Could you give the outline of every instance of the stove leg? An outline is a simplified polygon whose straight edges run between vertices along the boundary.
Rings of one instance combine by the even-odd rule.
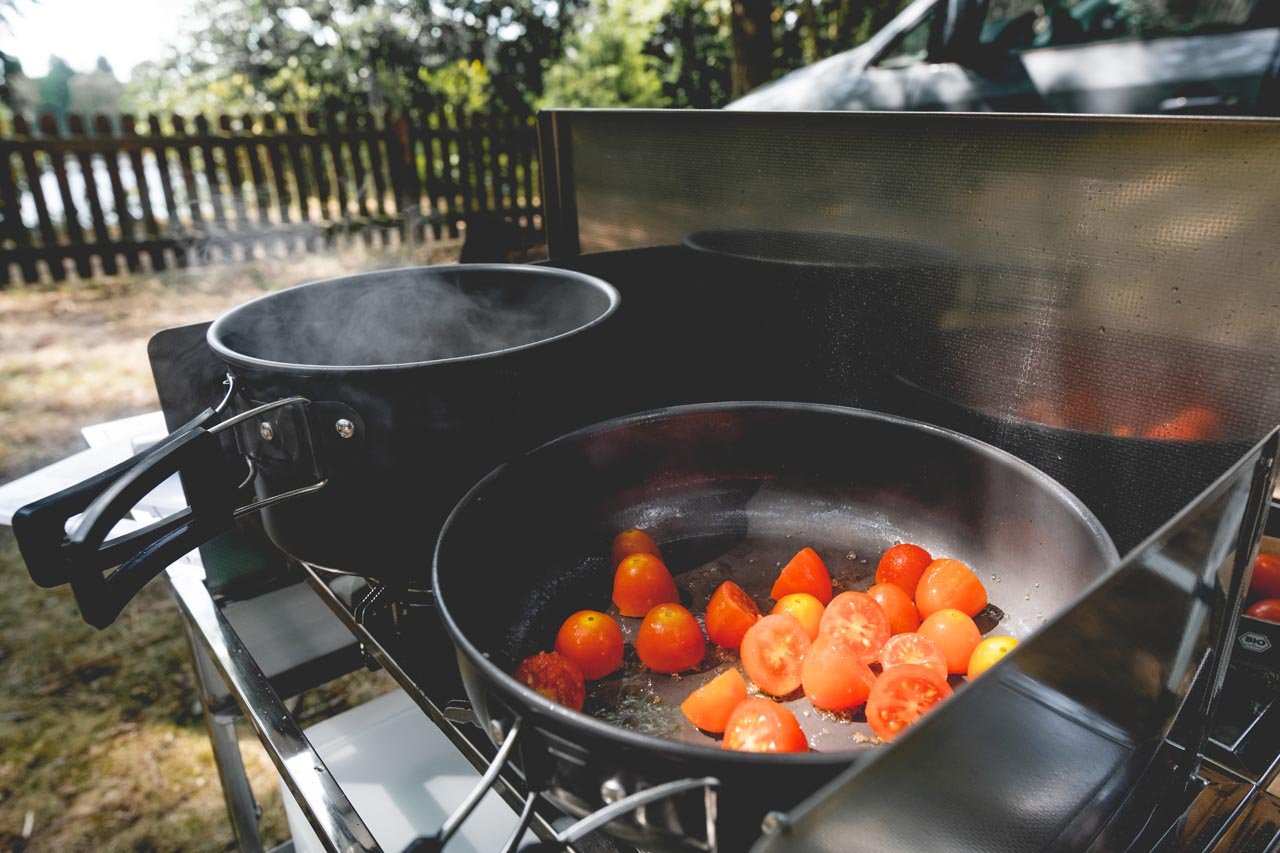
[[[229,817],[239,850],[245,853],[262,853],[264,847],[259,828],[261,810],[254,797],[240,751],[235,729],[235,715],[218,711],[214,706],[214,696],[227,694],[223,681],[202,647],[196,642],[184,614],[182,621],[192,656],[198,692]]]

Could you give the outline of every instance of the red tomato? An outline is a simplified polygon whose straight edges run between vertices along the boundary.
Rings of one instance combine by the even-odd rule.
[[[770,595],[776,601],[789,594],[803,592],[812,595],[825,605],[832,600],[832,586],[829,572],[821,558],[812,548],[806,547],[796,554],[782,570],[772,588]]]
[[[743,701],[734,709],[727,723],[722,748],[737,751],[783,753],[808,751],[807,739],[794,716],[788,709],[768,699],[754,696]]]
[[[515,671],[514,676],[517,680],[551,700],[575,710],[581,710],[585,700],[585,688],[584,677],[576,665],[559,653],[553,652],[541,652],[522,661]]]
[[[810,646],[808,634],[799,620],[788,614],[772,614],[762,618],[748,630],[741,644],[740,657],[745,672],[760,689],[775,696],[785,696],[795,691],[801,684],[801,674],[804,658]]]
[[[679,604],[660,604],[649,611],[640,627],[635,644],[637,654],[643,664],[652,670],[665,673],[676,673],[694,668],[704,659],[706,651],[706,642],[695,616]]]
[[[617,565],[613,588],[612,599],[622,616],[643,616],[659,604],[679,602],[679,596],[673,578],[663,562],[652,554],[638,553],[626,557]]]
[[[805,694],[816,708],[834,711],[846,710],[862,705],[866,700],[876,677],[869,667],[852,656],[847,647],[828,636],[821,636],[812,645],[805,657],[802,668],[801,679]]]
[[[1152,426],[1144,435],[1148,438],[1167,440],[1209,440],[1217,437],[1222,429],[1222,421],[1217,413],[1205,407],[1193,406],[1182,410],[1169,420]]]
[[[699,729],[714,733],[723,733],[734,709],[748,697],[747,684],[736,668],[722,673],[690,694],[680,707],[687,719]]]
[[[818,599],[807,593],[792,593],[779,599],[771,612],[772,614],[787,613],[798,619],[805,628],[811,640],[817,639],[821,618],[824,611],[824,605]]]
[[[879,583],[872,586],[867,592],[881,607],[889,622],[892,635],[915,632],[919,625],[919,617],[916,607],[911,598],[901,587],[891,583]]]
[[[1266,598],[1280,598],[1280,555],[1268,554],[1263,553],[1258,555],[1254,565],[1249,588],[1250,595]]]
[[[1269,598],[1260,600],[1254,603],[1245,611],[1246,615],[1266,621],[1280,623],[1280,598]]]
[[[919,633],[934,643],[942,653],[947,663],[948,672],[952,674],[963,674],[967,672],[969,661],[975,649],[982,640],[981,634],[974,622],[967,614],[955,609],[943,609],[926,618],[920,627]]]
[[[883,554],[877,567],[875,578],[877,584],[889,583],[899,586],[910,596],[914,597],[920,577],[933,559],[929,552],[915,544],[903,543],[892,547]]]
[[[988,603],[985,587],[973,572],[963,563],[954,559],[941,558],[932,562],[922,576],[915,592],[915,601],[920,617],[925,618],[942,609],[957,609],[972,617],[978,614]]]
[[[714,592],[709,602],[706,613],[706,623],[707,635],[714,644],[724,648],[736,650],[740,647],[743,637],[749,628],[759,620],[760,612],[754,601],[742,588],[732,581],[725,581]]]
[[[952,691],[945,679],[932,670],[922,666],[906,664],[885,671],[873,686],[867,702],[866,714],[868,722],[877,735],[884,740],[891,741],[939,702],[951,695]]]
[[[948,675],[948,665],[943,653],[933,641],[917,633],[905,633],[892,636],[881,651],[881,665],[884,670],[907,664],[924,666],[944,678]]]
[[[622,664],[624,643],[621,631],[617,623],[607,614],[591,610],[584,610],[570,616],[563,624],[556,637],[555,650],[578,666],[585,678],[589,680],[601,679],[617,670]]]
[[[820,635],[825,635],[845,645],[861,663],[870,664],[878,659],[881,649],[892,633],[888,618],[873,598],[865,593],[851,591],[842,593],[834,598],[825,610],[820,625]]]
[[[619,533],[612,542],[611,551],[611,563],[615,568],[625,558],[634,554],[641,553],[650,554],[661,559],[661,552],[655,540],[647,533],[636,528],[630,528]]]

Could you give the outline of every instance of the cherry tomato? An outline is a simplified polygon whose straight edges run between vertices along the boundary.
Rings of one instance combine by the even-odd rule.
[[[946,679],[948,672],[947,662],[942,652],[933,641],[917,633],[906,633],[893,636],[886,643],[881,652],[881,665],[884,670],[907,664],[924,666]]]
[[[828,636],[820,636],[812,645],[804,659],[801,676],[802,685],[806,695],[815,707],[833,711],[847,710],[862,705],[866,700],[876,677],[869,667],[852,656],[847,647]]]
[[[796,554],[782,570],[772,588],[770,596],[776,601],[789,594],[803,592],[812,595],[825,605],[832,600],[832,586],[829,572],[821,558],[812,548],[806,547]]]
[[[804,658],[810,646],[809,635],[799,620],[789,614],[772,614],[762,618],[748,630],[741,644],[740,657],[747,676],[764,692],[777,696],[786,696],[801,686],[801,672]]]
[[[615,568],[625,558],[634,554],[643,553],[649,554],[661,559],[661,552],[655,540],[648,533],[636,528],[631,528],[621,532],[614,538],[611,548],[611,563]]]
[[[1260,600],[1254,603],[1245,611],[1246,615],[1266,621],[1280,623],[1280,598],[1269,598]]]
[[[679,602],[679,597],[674,580],[663,562],[652,554],[640,553],[625,557],[617,566],[614,581],[612,599],[622,616],[643,616],[659,604]]]
[[[1220,434],[1222,427],[1221,417],[1215,412],[1205,407],[1193,406],[1182,410],[1169,420],[1154,425],[1144,434],[1148,438],[1167,440],[1207,440],[1215,438]]]
[[[604,613],[591,610],[583,610],[570,616],[563,624],[556,637],[555,650],[578,666],[585,678],[589,680],[599,680],[616,671],[622,664],[624,643],[622,633],[614,619]]]
[[[551,700],[575,710],[581,710],[585,700],[585,686],[583,674],[573,662],[557,652],[541,652],[522,661],[515,671],[514,676],[517,680]]]
[[[955,609],[943,609],[926,618],[920,627],[919,633],[934,643],[942,653],[946,661],[948,672],[952,674],[962,674],[967,672],[969,661],[975,649],[982,640],[981,634],[974,622],[967,614]]]
[[[727,722],[722,748],[736,751],[782,753],[808,751],[807,740],[795,717],[787,708],[763,697],[753,697],[744,700],[734,709]]]
[[[652,670],[665,673],[674,673],[692,669],[702,661],[706,652],[706,642],[695,616],[679,604],[660,604],[649,611],[640,627],[635,644],[637,654],[642,662]]]
[[[1262,553],[1258,555],[1254,565],[1249,588],[1250,595],[1266,598],[1275,598],[1280,597],[1280,555]]]
[[[920,577],[933,559],[929,552],[915,544],[903,543],[892,547],[883,554],[877,567],[875,578],[877,584],[889,583],[901,587],[909,596],[914,597]]]
[[[760,612],[754,601],[742,588],[732,581],[725,581],[714,592],[708,604],[706,615],[706,623],[707,635],[714,644],[724,648],[736,650],[740,647],[743,637],[749,628],[759,620]]]
[[[792,593],[779,599],[772,610],[773,614],[787,613],[798,619],[805,628],[811,640],[817,639],[819,627],[824,608],[822,602],[812,595],[807,593]]]
[[[894,583],[877,583],[866,591],[880,606],[888,619],[892,635],[915,632],[919,625],[919,617],[916,607],[908,593]]]
[[[891,634],[890,624],[884,612],[872,597],[864,592],[843,592],[834,598],[825,610],[820,623],[820,633],[844,644],[861,663],[869,664],[877,660],[883,646]]]
[[[687,719],[699,729],[714,733],[723,733],[734,709],[748,697],[747,685],[742,675],[735,667],[719,675],[690,694],[680,707]]]
[[[915,601],[920,617],[925,618],[942,609],[957,609],[972,617],[978,614],[988,603],[985,587],[973,572],[963,563],[954,559],[941,558],[932,562],[922,576],[915,592]]]
[[[1018,640],[1012,637],[1004,636],[994,636],[983,639],[975,648],[970,658],[967,669],[967,675],[970,680],[976,678],[1000,660],[1018,644]]]
[[[952,691],[945,679],[932,670],[920,665],[905,664],[886,671],[875,682],[867,701],[866,714],[868,722],[877,735],[884,740],[890,741],[941,701],[951,695]]]

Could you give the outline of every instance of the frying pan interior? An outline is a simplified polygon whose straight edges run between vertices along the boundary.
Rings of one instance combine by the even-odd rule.
[[[981,627],[1026,637],[1115,562],[1115,550],[1094,517],[1055,481],[1005,453],[952,432],[869,412],[804,404],[748,403],[683,407],[610,422],[562,438],[492,473],[461,502],[440,536],[435,565],[435,589],[444,618],[464,654],[490,677],[503,677],[522,657],[553,647],[555,631],[568,615],[583,608],[609,611],[612,571],[607,558],[612,537],[627,526],[644,528],[657,538],[688,607],[700,614],[718,583],[733,578],[767,611],[769,588],[781,565],[805,545],[819,551],[842,589],[866,589],[882,552],[899,541],[918,542],[934,554],[962,559],[979,573],[995,606],[979,619]],[[621,672],[590,687],[586,713],[633,731],[708,746],[718,745],[685,723],[677,705],[691,690],[731,664],[731,657],[713,651],[699,673],[676,678],[646,672],[631,658]],[[824,752],[856,749],[870,732],[860,717],[847,726],[814,711],[803,698],[791,701],[814,747]],[[630,654],[638,619],[623,619]]]

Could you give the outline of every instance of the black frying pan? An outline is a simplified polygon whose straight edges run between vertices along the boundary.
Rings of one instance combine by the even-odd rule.
[[[584,813],[633,790],[687,777],[713,776],[720,781],[717,829],[722,850],[745,850],[768,810],[787,809],[872,750],[866,725],[813,714],[800,720],[817,753],[767,757],[727,752],[683,722],[677,702],[721,669],[724,660],[711,655],[700,673],[679,679],[645,674],[634,663],[590,689],[586,713],[571,712],[515,682],[508,674],[522,657],[550,647],[562,619],[580,608],[609,609],[612,572],[606,556],[614,533],[636,525],[656,536],[691,608],[702,609],[715,582],[734,577],[767,606],[767,590],[781,563],[806,544],[819,550],[843,588],[866,588],[882,551],[904,539],[971,564],[987,584],[997,611],[988,612],[985,626],[1026,638],[1117,560],[1115,549],[1094,516],[1062,486],[1024,462],[965,436],[910,421],[863,411],[807,404],[731,403],[669,409],[604,423],[559,439],[493,472],[464,498],[445,525],[437,546],[433,583],[444,623],[455,644],[466,688],[487,730],[506,730],[520,718],[524,772],[569,811]],[[639,818],[613,822],[609,830],[651,849],[702,834],[704,799],[696,793],[646,808]]]

